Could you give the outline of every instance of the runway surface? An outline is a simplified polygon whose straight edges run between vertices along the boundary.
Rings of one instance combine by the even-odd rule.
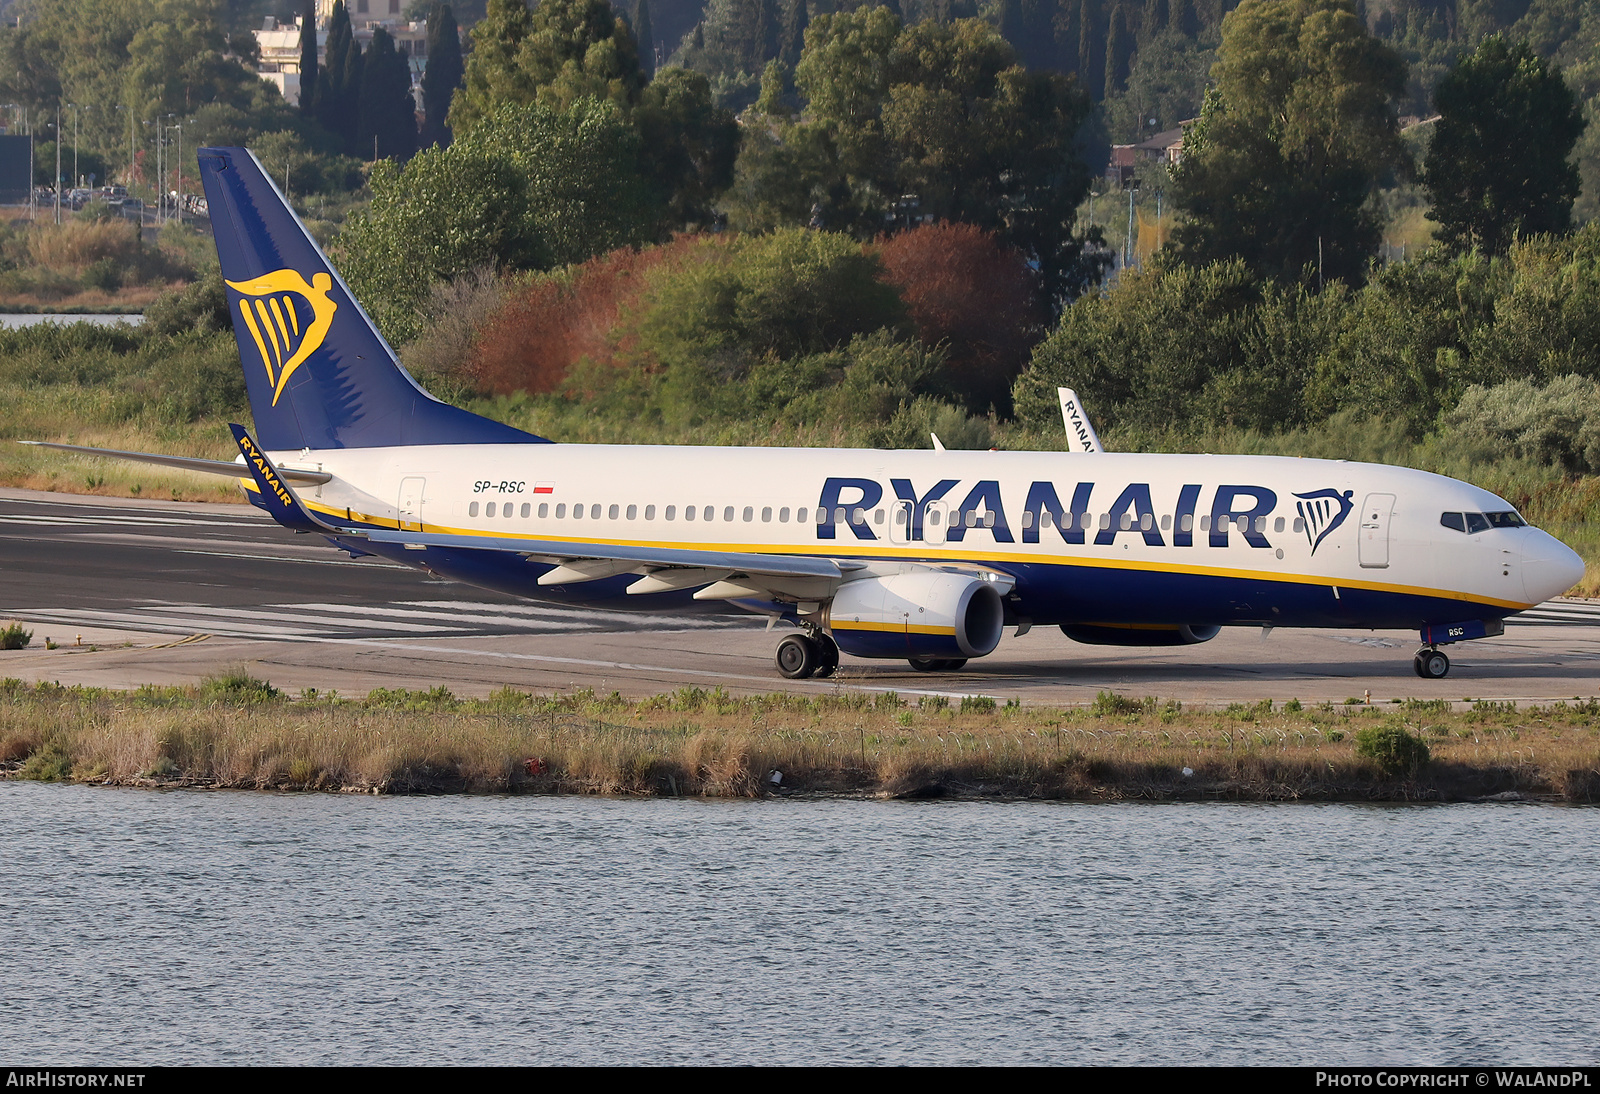
[[[638,696],[691,685],[739,692],[869,690],[1016,698],[1029,703],[1084,703],[1104,689],[1204,704],[1275,699],[1419,698],[1549,700],[1600,695],[1600,602],[1556,601],[1509,620],[1506,636],[1451,647],[1452,673],[1443,681],[1421,681],[1410,670],[1415,633],[1228,629],[1212,643],[1172,650],[1078,646],[1051,627],[1004,639],[996,653],[955,674],[924,675],[901,663],[845,659],[838,676],[828,681],[784,681],[771,665],[780,632],[766,633],[764,620],[746,616],[676,618],[545,606],[430,578],[425,573],[369,558],[353,560],[315,537],[290,534],[249,506],[151,502],[0,489],[0,621],[21,620],[35,635],[29,650],[0,652],[0,676],[114,687],[191,682],[239,663],[292,693],[307,687],[359,695],[377,687],[448,687],[459,695],[482,695],[504,685],[544,691],[580,688]]]

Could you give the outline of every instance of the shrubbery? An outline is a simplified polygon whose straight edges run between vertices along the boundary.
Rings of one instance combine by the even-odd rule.
[[[125,287],[148,286],[159,288],[173,281],[184,281],[194,276],[194,268],[184,255],[173,249],[143,243],[136,221],[100,216],[93,206],[59,225],[43,221],[18,228],[0,228],[0,291],[12,297],[31,297],[50,304],[91,289],[110,294]]]
[[[1362,727],[1355,735],[1355,751],[1357,756],[1373,760],[1386,775],[1413,774],[1430,759],[1430,751],[1424,739],[1394,725]]]
[[[787,228],[764,235],[682,237],[664,246],[621,250],[517,284],[496,281],[505,303],[472,339],[463,364],[446,369],[453,383],[500,396],[547,396],[489,412],[532,415],[521,423],[569,439],[638,440],[641,430],[660,439],[781,440],[924,447],[932,431],[949,447],[988,447],[994,442],[991,424],[968,415],[1007,402],[1008,387],[1039,327],[1031,275],[1019,256],[979,229],[941,224],[923,227],[866,246],[841,233]],[[455,324],[449,318],[407,350],[412,362],[462,360]],[[448,293],[470,295],[465,279]],[[579,427],[576,435],[561,432],[566,423]]]
[[[1600,474],[1600,381],[1569,374],[1542,386],[1524,378],[1489,387],[1475,386],[1468,389],[1455,409],[1446,414],[1445,421],[1453,441],[1490,459],[1506,454],[1561,468],[1573,474]]]
[[[1470,388],[1525,380],[1543,384],[1568,375],[1600,379],[1600,224],[1591,224],[1568,239],[1536,238],[1519,243],[1503,258],[1433,252],[1420,259],[1384,267],[1358,292],[1334,282],[1321,292],[1257,282],[1237,260],[1200,267],[1162,267],[1129,276],[1106,294],[1087,296],[1068,308],[1059,327],[1034,351],[1033,368],[1019,379],[1015,392],[1019,418],[1039,430],[1058,418],[1055,385],[1075,387],[1093,415],[1108,426],[1161,427],[1180,421],[1196,433],[1221,425],[1272,432],[1321,421],[1341,412],[1402,419],[1413,438],[1434,429]],[[1551,449],[1528,440],[1530,457]],[[1568,454],[1565,466],[1577,471],[1577,455]]]

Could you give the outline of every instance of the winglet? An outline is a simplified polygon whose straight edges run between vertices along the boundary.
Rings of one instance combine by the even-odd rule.
[[[278,524],[294,530],[305,532],[332,532],[337,530],[317,520],[305,507],[277,469],[241,425],[230,423],[230,429],[245,460],[245,465],[256,482],[262,505]]]
[[[1060,386],[1057,390],[1068,440],[1068,451],[1091,453],[1104,451],[1104,447],[1088,418],[1075,391]]]

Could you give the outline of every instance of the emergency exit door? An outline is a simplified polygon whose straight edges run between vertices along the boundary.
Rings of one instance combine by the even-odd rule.
[[[398,519],[404,529],[421,530],[425,487],[425,477],[405,477],[401,483],[398,502]]]
[[[1375,493],[1367,495],[1360,514],[1359,564],[1364,568],[1386,568],[1389,564],[1389,530],[1395,495]]]

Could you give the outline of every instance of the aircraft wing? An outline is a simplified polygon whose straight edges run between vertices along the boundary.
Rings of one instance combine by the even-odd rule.
[[[233,478],[243,478],[251,473],[242,463],[107,449],[39,441],[19,441],[26,445],[49,448],[78,454],[125,460],[178,468],[201,473],[221,475]],[[290,481],[315,485],[327,483],[334,477],[326,472],[301,471],[284,469],[278,472],[281,477]]]
[[[358,534],[372,543],[400,544],[411,549],[448,548],[517,552],[534,562],[549,563],[553,568],[538,579],[541,586],[565,586],[627,574],[639,576],[626,590],[634,595],[697,588],[695,600],[792,598],[803,601],[830,598],[850,572],[866,568],[865,562],[801,555],[683,549],[509,536],[470,536],[403,531],[365,530]]]

